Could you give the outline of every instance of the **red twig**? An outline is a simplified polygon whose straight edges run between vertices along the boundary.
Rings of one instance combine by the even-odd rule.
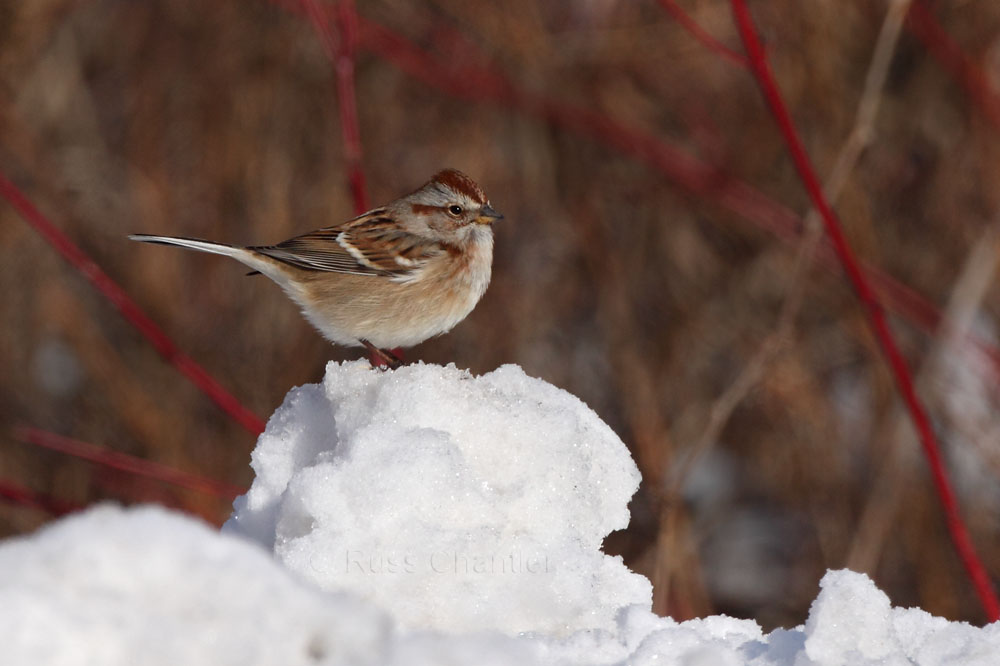
[[[749,64],[744,55],[730,48],[719,41],[706,31],[695,21],[673,0],[658,0],[660,5],[694,38],[712,51],[740,67],[749,68]]]
[[[55,451],[91,462],[101,466],[139,476],[150,478],[172,485],[214,496],[231,499],[245,492],[246,489],[209,478],[184,472],[168,466],[95,445],[91,443],[73,439],[31,427],[19,427],[14,429],[15,438],[26,443]]]
[[[3,480],[0,484],[0,498],[18,505],[39,509],[57,517],[82,509],[82,506],[56,498],[46,494],[36,492],[11,481]]]
[[[733,12],[756,80],[778,124],[800,176],[816,208],[820,214],[838,257],[866,311],[876,337],[886,357],[920,439],[944,512],[953,543],[971,579],[990,622],[1000,619],[1000,605],[988,575],[976,552],[960,514],[955,496],[942,460],[938,442],[926,411],[916,393],[909,369],[891,333],[881,306],[871,286],[865,277],[843,232],[838,219],[826,200],[819,180],[813,168],[778,88],[744,0],[732,0]]]
[[[158,352],[229,415],[255,436],[264,430],[263,422],[229,393],[195,361],[180,351],[171,340],[92,259],[40,212],[32,203],[4,174],[0,172],[0,193],[29,225],[33,228],[119,310],[126,320],[151,342]]]
[[[961,48],[942,27],[929,7],[922,0],[916,0],[911,4],[907,19],[907,25],[928,49],[956,78],[994,126],[1000,130],[1000,96],[993,88],[984,72],[965,54]]]
[[[328,16],[315,0],[300,0],[310,21],[320,36],[327,54],[334,66],[337,79],[337,95],[344,154],[348,170],[349,185],[357,215],[369,210],[369,206],[362,162],[362,145],[357,110],[354,73],[358,39],[358,19],[353,0],[339,0],[336,6],[336,14],[339,31],[339,41],[333,33]]]

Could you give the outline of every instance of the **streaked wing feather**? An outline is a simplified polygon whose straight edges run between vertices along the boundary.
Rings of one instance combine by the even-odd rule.
[[[276,245],[249,248],[272,258],[303,269],[365,275],[404,277],[416,270],[430,258],[445,251],[439,244],[431,240],[402,231],[389,218],[367,215],[337,226],[322,229],[293,238]]]

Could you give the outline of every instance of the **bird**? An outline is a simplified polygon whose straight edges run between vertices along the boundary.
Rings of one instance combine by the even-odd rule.
[[[491,279],[494,240],[493,223],[504,217],[494,209],[480,186],[468,176],[455,169],[443,169],[414,192],[341,223],[296,236],[274,245],[238,246],[192,238],[141,234],[130,234],[130,240],[175,246],[230,257],[276,282],[299,307],[307,320],[331,343],[350,347],[361,346],[392,370],[403,362],[392,350],[409,347],[447,332],[468,316],[484,294]]]

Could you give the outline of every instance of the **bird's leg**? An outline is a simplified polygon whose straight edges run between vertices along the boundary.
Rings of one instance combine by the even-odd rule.
[[[393,351],[388,351],[377,347],[367,340],[363,339],[359,341],[365,346],[369,353],[369,357],[373,366],[384,366],[394,370],[398,369],[403,363],[402,359],[397,356]]]

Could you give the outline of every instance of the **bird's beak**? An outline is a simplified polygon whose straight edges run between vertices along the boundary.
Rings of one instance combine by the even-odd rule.
[[[503,215],[499,213],[488,204],[482,207],[476,221],[479,224],[491,224],[498,220],[503,219]]]

